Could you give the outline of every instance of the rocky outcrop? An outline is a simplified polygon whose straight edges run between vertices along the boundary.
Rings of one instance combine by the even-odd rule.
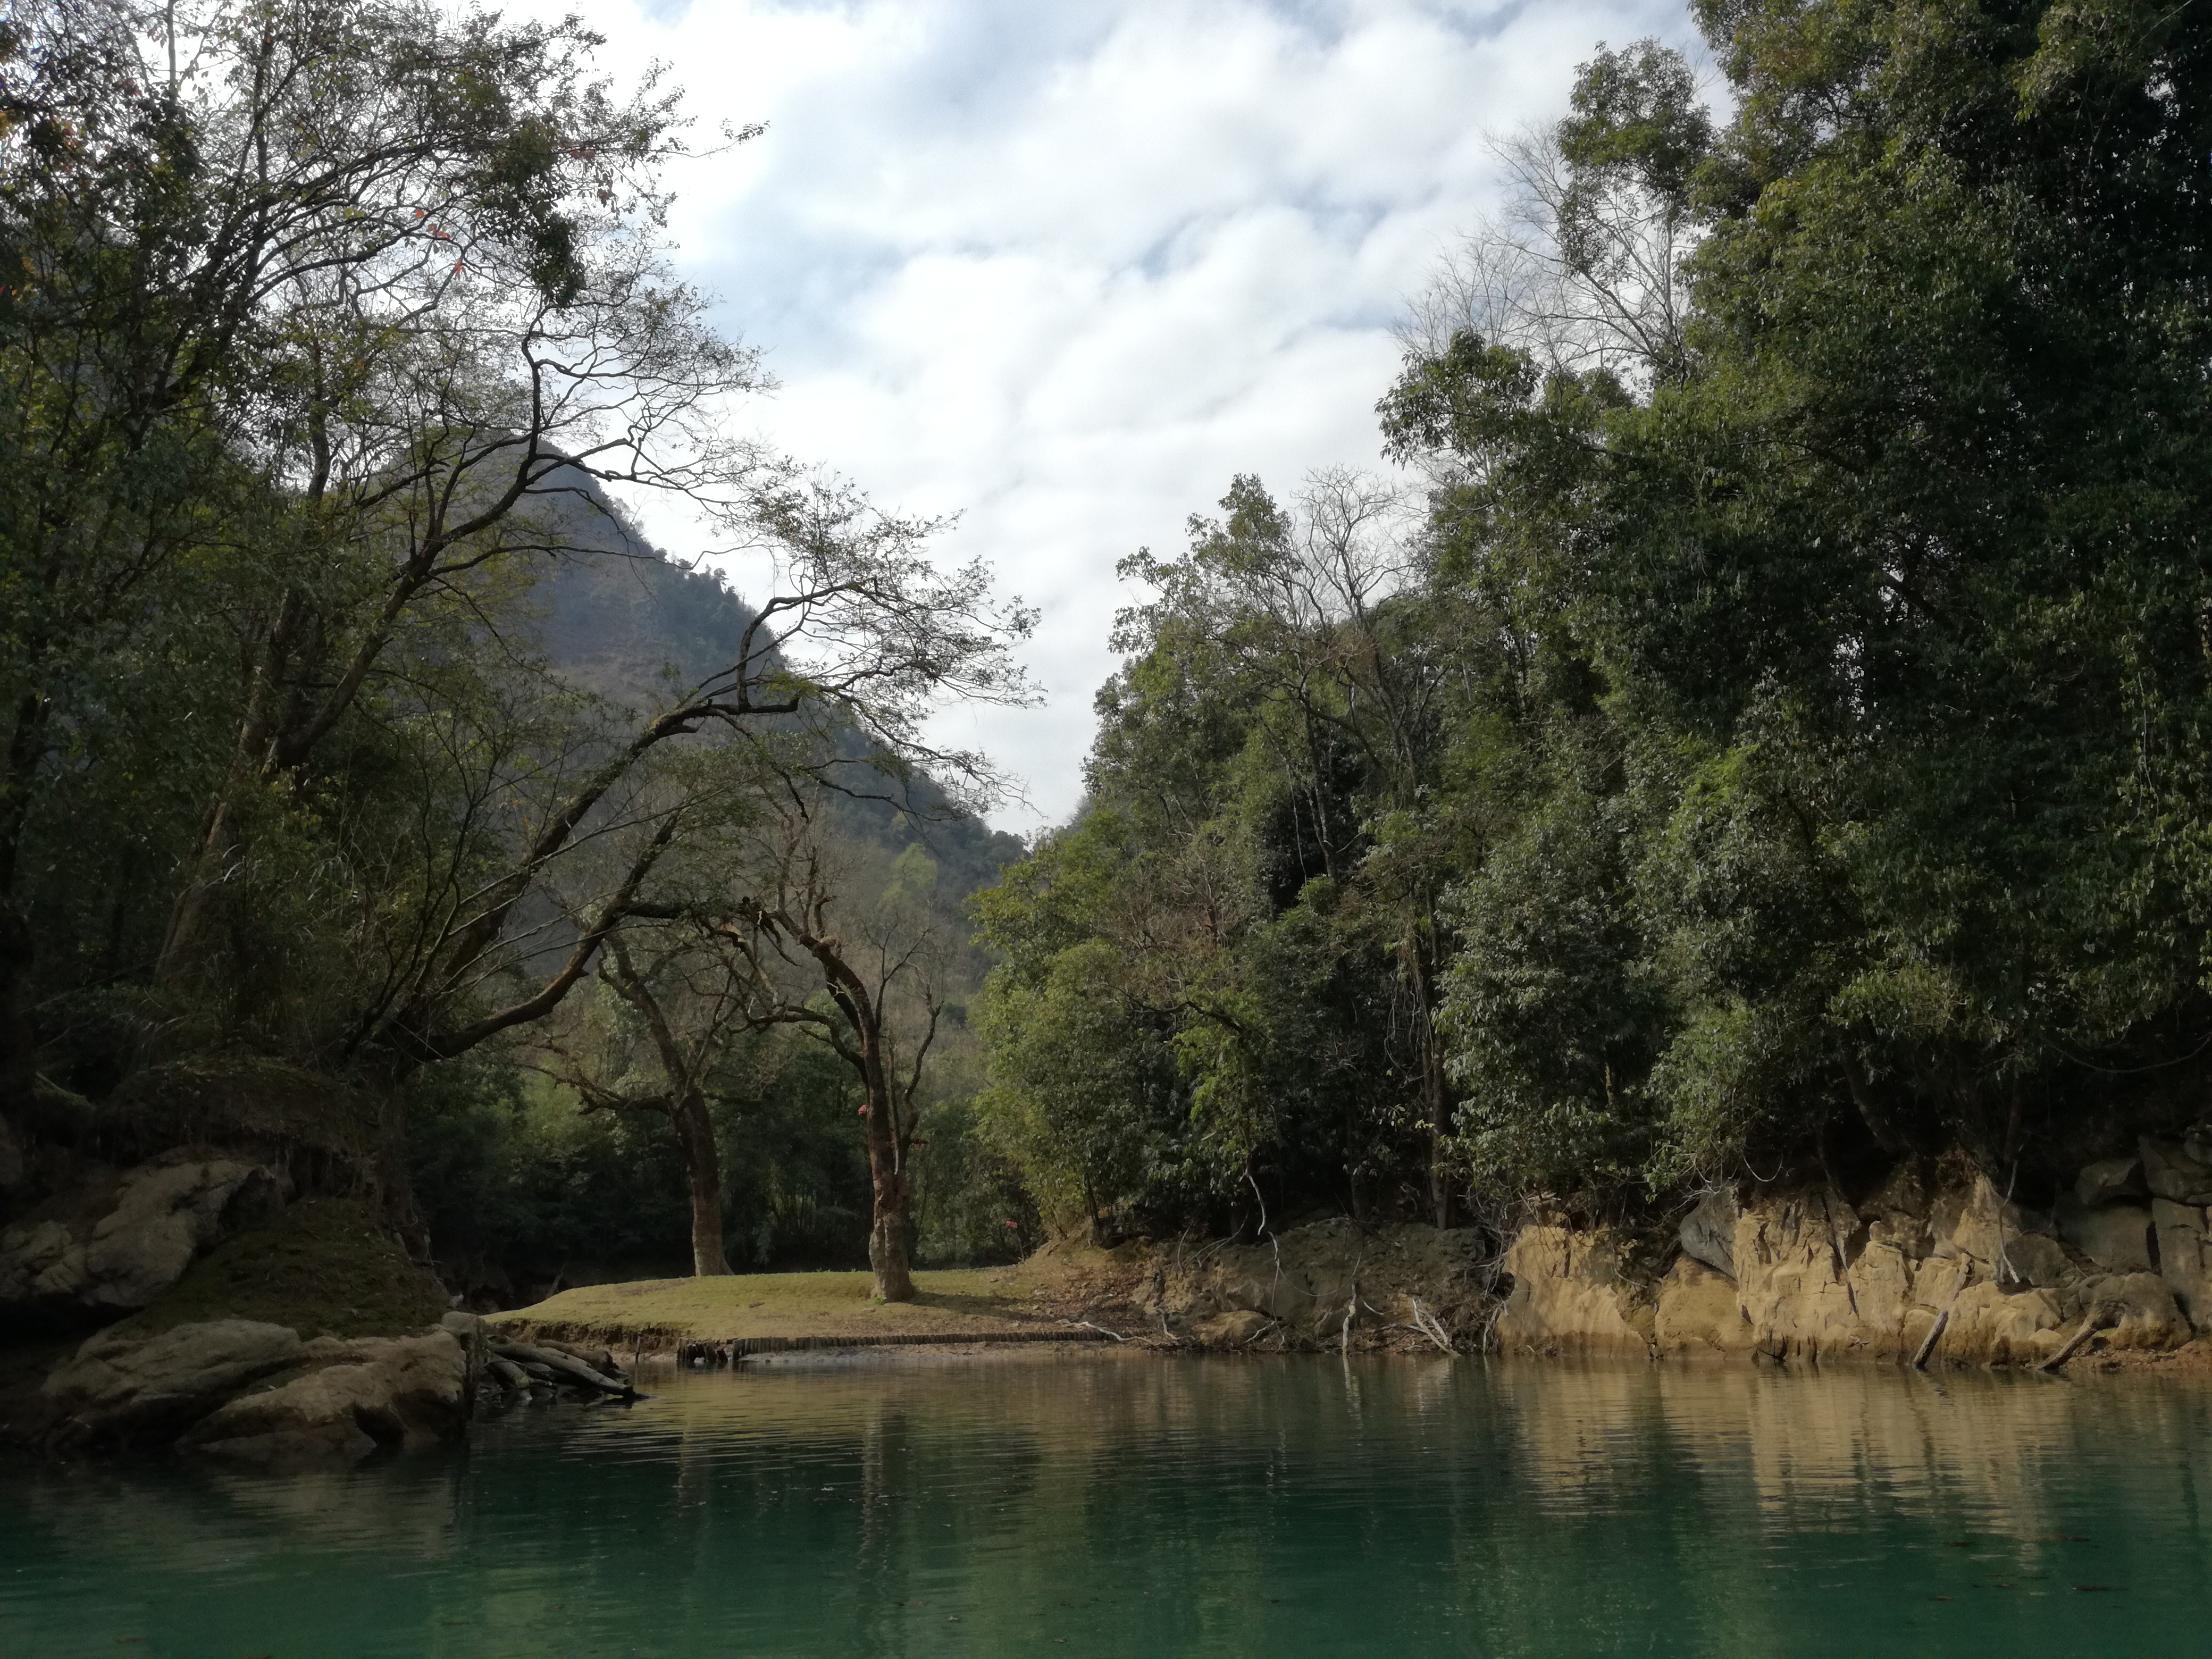
[[[0,1310],[26,1316],[110,1317],[149,1306],[179,1280],[194,1261],[231,1231],[267,1216],[284,1202],[288,1183],[275,1169],[229,1158],[198,1156],[180,1149],[132,1170],[0,1232]]]
[[[9,1425],[14,1436],[61,1452],[161,1448],[262,1464],[356,1459],[380,1448],[413,1446],[459,1436],[469,1414],[483,1350],[482,1331],[470,1315],[440,1329],[404,1337],[304,1340],[290,1328],[243,1319],[185,1324],[152,1335],[117,1329],[92,1337],[43,1383],[35,1421]]]
[[[184,1325],[151,1337],[111,1331],[93,1337],[46,1380],[40,1393],[46,1421],[38,1426],[43,1443],[58,1449],[107,1449],[173,1443],[179,1435],[253,1382],[300,1362],[305,1345],[289,1328],[242,1319]]]
[[[441,1331],[400,1338],[319,1339],[303,1346],[299,1360],[312,1368],[307,1374],[239,1394],[194,1424],[176,1442],[179,1450],[232,1461],[266,1465],[358,1459],[382,1448],[414,1448],[458,1437],[464,1428],[471,1396],[465,1345],[453,1333]]]
[[[2139,1157],[2092,1164],[2048,1217],[2008,1200],[1984,1176],[1962,1174],[1929,1191],[1909,1166],[1858,1205],[1832,1188],[1704,1199],[1680,1224],[1678,1253],[1662,1275],[1629,1271],[1626,1240],[1614,1232],[1537,1224],[1522,1230],[1503,1258],[1514,1282],[1495,1328],[1504,1346],[1548,1352],[1595,1347],[1662,1354],[1760,1354],[1778,1360],[1911,1359],[1925,1356],[1971,1364],[2040,1364],[2078,1335],[2094,1350],[2170,1349],[2191,1340],[2197,1325],[2212,1325],[2212,1165],[2194,1146],[2144,1141]]]
[[[1735,1228],[1741,1209],[1735,1190],[1725,1188],[1706,1194],[1680,1221],[1676,1233],[1684,1255],[1726,1276],[1735,1276],[1734,1247]]]
[[[1500,1341],[1545,1352],[1616,1349],[1648,1352],[1654,1339],[1656,1310],[1648,1293],[1624,1273],[1622,1250],[1617,1236],[1607,1229],[1579,1231],[1559,1225],[1534,1225],[1523,1229],[1504,1252],[1502,1265],[1514,1282],[1495,1327]]]

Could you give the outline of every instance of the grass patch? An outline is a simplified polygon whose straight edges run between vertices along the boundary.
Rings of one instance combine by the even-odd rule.
[[[866,1272],[795,1273],[653,1280],[580,1287],[562,1292],[537,1305],[495,1316],[494,1323],[615,1343],[635,1334],[718,1340],[769,1336],[847,1337],[927,1333],[990,1334],[1011,1329],[1034,1329],[1046,1316],[1035,1303],[1022,1268],[917,1272],[917,1299],[908,1304],[883,1304],[872,1300],[872,1277]]]
[[[319,1199],[297,1202],[266,1224],[230,1237],[191,1267],[162,1299],[112,1328],[135,1334],[152,1334],[182,1324],[226,1318],[251,1319],[293,1328],[304,1337],[386,1335],[435,1324],[448,1305],[448,1295],[434,1274],[412,1262],[367,1206],[348,1200]]]

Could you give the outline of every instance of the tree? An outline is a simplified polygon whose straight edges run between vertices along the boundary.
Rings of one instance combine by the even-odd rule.
[[[455,594],[474,571],[543,541],[511,518],[571,465],[704,494],[752,470],[750,452],[718,438],[710,404],[756,380],[750,358],[701,326],[698,302],[659,270],[653,168],[679,144],[670,101],[650,92],[623,102],[586,77],[587,30],[458,19],[414,0],[305,0],[273,9],[175,3],[152,15],[102,0],[44,0],[16,8],[0,42],[0,238],[23,278],[0,305],[0,453],[15,480],[0,528],[9,609],[0,689],[9,726],[0,770],[0,1024],[8,1029],[0,1097],[21,1105],[39,1043],[23,1001],[33,965],[25,844],[58,799],[65,753],[138,712],[114,702],[143,639],[234,604],[246,614],[247,672],[222,760],[203,734],[226,721],[204,707],[190,750],[210,768],[198,846],[173,902],[160,979],[179,985],[205,933],[207,902],[236,861],[247,796],[295,787],[302,769],[354,707],[416,607]]]
[[[848,928],[838,926],[836,884],[816,811],[796,793],[775,820],[763,869],[737,894],[728,918],[714,921],[714,930],[746,963],[759,1021],[801,1025],[849,1066],[860,1086],[872,1188],[869,1258],[878,1299],[901,1303],[914,1298],[909,1248],[913,1145],[920,1123],[917,1098],[942,1015],[942,944],[927,920],[893,887],[871,916],[851,916]],[[793,985],[789,970],[801,967],[829,1007]]]
[[[726,953],[705,947],[693,928],[654,939],[648,956],[643,938],[617,934],[611,940],[600,981],[629,1013],[631,1030],[597,1031],[589,1054],[573,1036],[549,1037],[554,1076],[577,1092],[586,1113],[653,1114],[666,1119],[674,1133],[689,1185],[693,1272],[702,1277],[731,1273],[724,1243],[720,1161],[708,1104],[715,1073],[733,1037],[747,1028],[749,979],[736,971]]]

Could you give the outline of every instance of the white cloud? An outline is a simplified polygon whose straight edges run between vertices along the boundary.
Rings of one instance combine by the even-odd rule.
[[[1584,0],[1488,4],[1437,0],[584,0],[617,69],[665,60],[702,127],[765,119],[769,133],[732,155],[684,166],[674,224],[685,272],[721,298],[726,325],[766,350],[784,389],[753,417],[784,448],[844,471],[890,506],[963,516],[943,551],[985,556],[1044,613],[1030,660],[1051,696],[1044,709],[948,716],[947,733],[981,742],[1029,781],[1035,811],[1004,815],[1014,828],[1061,817],[1076,804],[1111,612],[1126,600],[1113,565],[1138,545],[1176,547],[1187,514],[1208,509],[1239,471],[1284,491],[1319,465],[1380,465],[1372,409],[1397,367],[1389,323],[1438,252],[1497,199],[1485,136],[1562,112],[1574,66],[1601,40],[1691,38],[1680,0]],[[691,532],[665,509],[639,502],[656,538],[681,552]]]

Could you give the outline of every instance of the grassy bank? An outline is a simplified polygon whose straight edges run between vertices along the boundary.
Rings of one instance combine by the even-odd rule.
[[[872,1276],[865,1272],[820,1272],[652,1280],[574,1288],[528,1308],[495,1316],[494,1323],[507,1328],[529,1328],[544,1335],[618,1344],[635,1340],[726,1340],[763,1337],[864,1339],[897,1335],[972,1336],[978,1340],[1051,1328],[1060,1316],[1052,1298],[1039,1297],[1040,1276],[1026,1267],[917,1273],[915,1301],[889,1304],[873,1300]]]

